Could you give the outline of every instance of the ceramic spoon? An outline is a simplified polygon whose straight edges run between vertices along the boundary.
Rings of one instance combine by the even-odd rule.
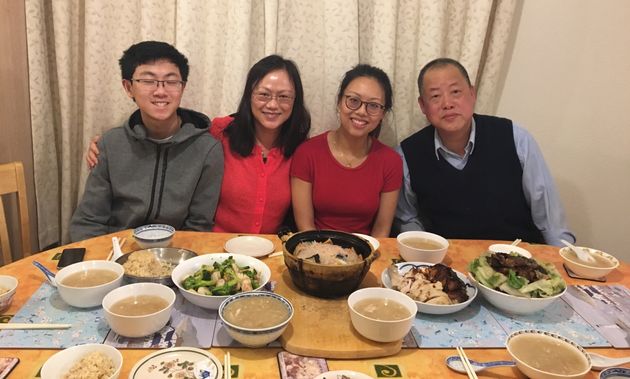
[[[489,368],[508,366],[515,366],[515,361],[498,361],[480,362],[473,360],[469,359],[470,363],[473,368],[475,372],[479,372]],[[459,356],[451,356],[446,359],[446,365],[451,369],[457,372],[461,373],[466,374],[465,369]]]
[[[592,369],[599,371],[609,367],[613,367],[622,365],[630,362],[630,357],[614,358],[605,356],[595,353],[587,353],[590,355],[592,363]]]
[[[55,274],[52,272],[47,268],[40,263],[36,261],[33,261],[33,265],[34,265],[43,272],[46,278],[50,285],[54,286],[52,287],[57,287],[56,281],[55,278]]]
[[[579,259],[585,262],[589,262],[591,263],[595,261],[595,259],[591,256],[589,252],[573,245],[567,241],[562,239],[560,241],[565,245],[571,249],[573,251],[574,251],[578,258]]]

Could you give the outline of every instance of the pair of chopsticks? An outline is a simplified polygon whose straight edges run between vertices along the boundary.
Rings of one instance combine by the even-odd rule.
[[[122,248],[126,242],[126,237],[124,237],[119,240],[119,244],[120,248]],[[106,259],[107,261],[111,260],[112,257],[114,252],[113,248],[112,248]]]
[[[224,379],[231,379],[231,363],[230,352],[227,352],[224,356]]]
[[[71,327],[71,324],[57,324],[35,323],[0,323],[0,330],[21,330],[44,329],[66,329]]]
[[[473,379],[478,379],[478,378],[474,369],[471,365],[469,360],[465,353],[463,348],[459,346],[457,347],[456,347],[459,357],[460,355],[461,362],[468,376],[468,378]]]
[[[520,239],[515,239],[511,244],[511,245],[516,246],[523,241],[521,240],[523,239],[518,238]]]

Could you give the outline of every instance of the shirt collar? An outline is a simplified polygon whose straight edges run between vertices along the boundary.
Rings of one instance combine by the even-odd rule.
[[[459,157],[459,154],[451,151],[445,147],[439,136],[436,128],[434,131],[434,142],[436,158],[439,160],[440,158],[439,151],[441,150],[444,154],[448,154],[453,155]],[[465,152],[464,157],[468,156],[473,153],[475,142],[476,128],[476,124],[473,116],[471,123],[471,131],[468,142],[465,148]]]

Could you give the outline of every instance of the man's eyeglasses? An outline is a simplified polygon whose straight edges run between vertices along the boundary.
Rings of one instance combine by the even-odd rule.
[[[281,104],[286,105],[290,104],[294,101],[295,97],[290,95],[280,94],[282,95],[272,95],[268,93],[264,92],[257,92],[252,95],[256,100],[262,103],[267,103],[271,101],[274,97],[278,103]]]
[[[145,79],[131,79],[130,82],[136,82],[141,89],[148,90],[155,90],[159,87],[160,83],[166,91],[173,92],[177,92],[182,90],[185,81],[177,80],[167,80]]]
[[[345,103],[346,107],[352,110],[358,110],[364,103],[366,107],[366,112],[370,115],[379,115],[385,110],[385,106],[375,102],[366,102],[357,97],[349,95],[345,95]]]

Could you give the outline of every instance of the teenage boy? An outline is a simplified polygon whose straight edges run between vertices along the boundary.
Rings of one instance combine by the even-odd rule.
[[[209,119],[206,115],[179,107],[187,81],[189,70],[187,58],[171,45],[163,42],[145,41],[133,45],[125,51],[119,62],[121,68],[123,89],[139,108],[134,112],[122,126],[106,132],[98,142],[100,152],[99,163],[91,170],[82,199],[71,220],[70,229],[71,240],[76,241],[150,223],[165,223],[182,230],[210,231],[212,227],[223,174],[223,154],[221,144],[208,133]]]

